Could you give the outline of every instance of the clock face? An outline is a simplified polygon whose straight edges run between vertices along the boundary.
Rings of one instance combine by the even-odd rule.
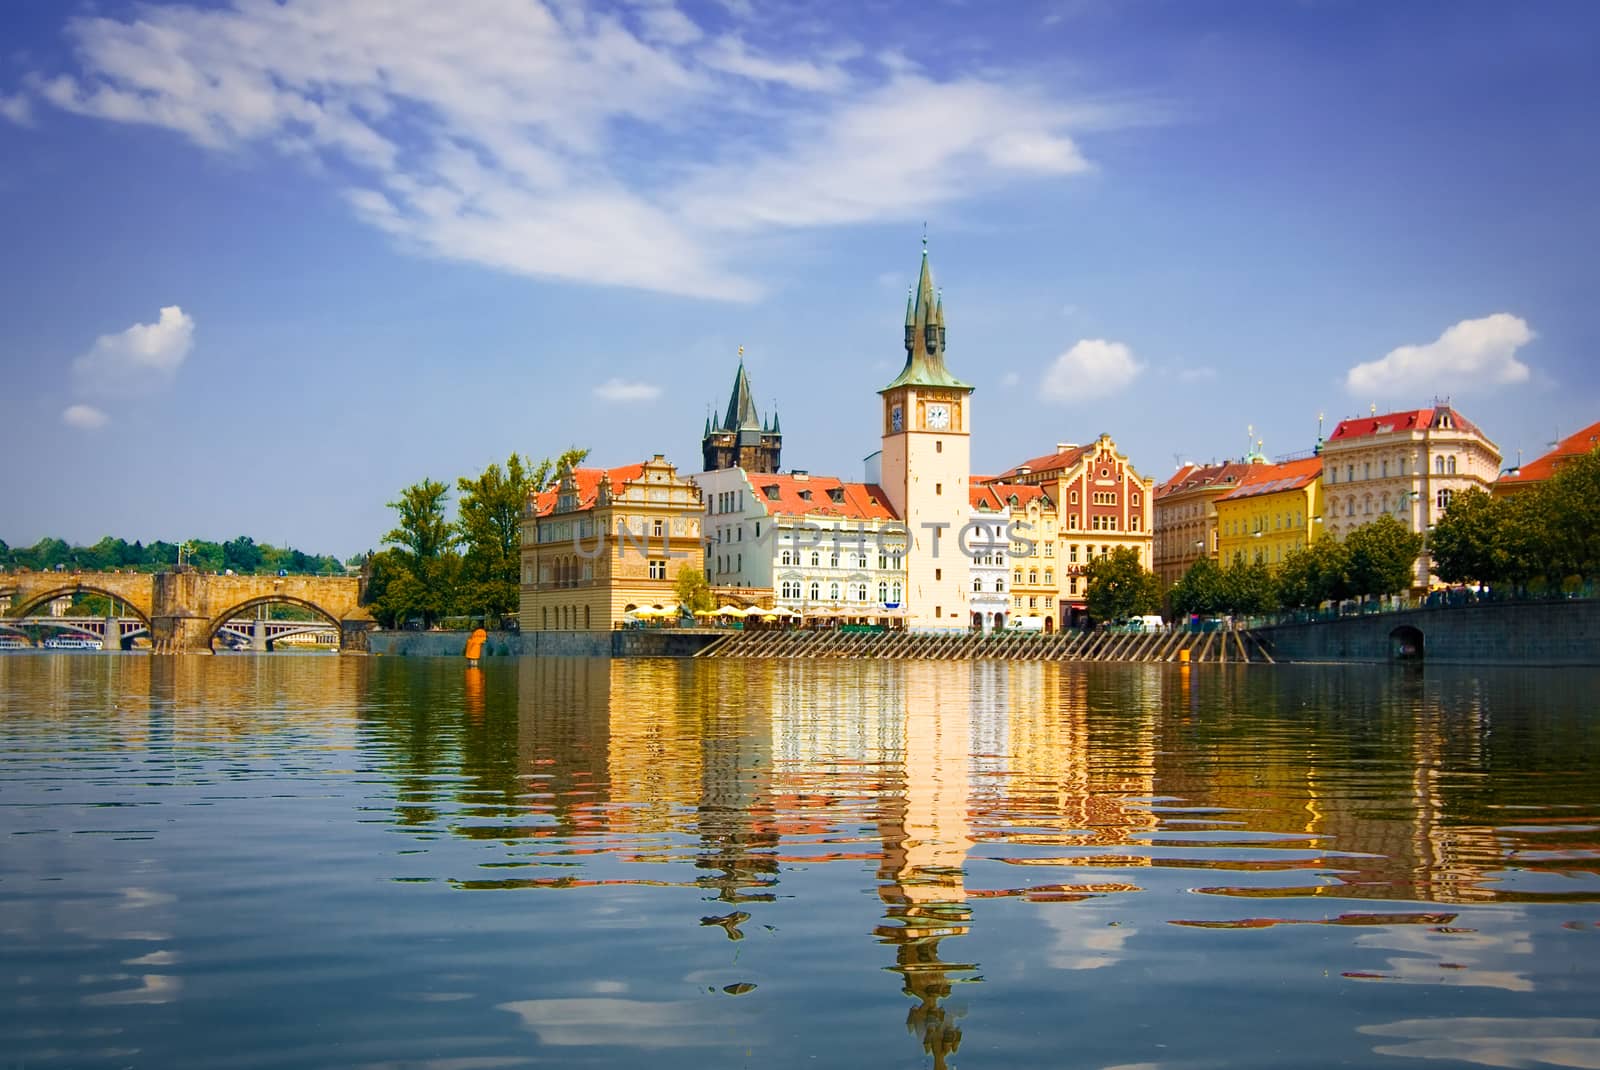
[[[899,432],[903,430],[903,417],[902,408],[899,404],[892,406],[891,413],[891,424],[893,432]]]
[[[926,409],[926,424],[928,428],[938,430],[948,428],[950,423],[950,410],[948,405],[942,404],[929,404]]]

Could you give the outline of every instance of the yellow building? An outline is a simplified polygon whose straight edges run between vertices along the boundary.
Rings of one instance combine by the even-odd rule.
[[[520,622],[523,630],[609,630],[623,621],[625,612],[640,607],[675,607],[677,574],[685,564],[700,568],[702,499],[697,485],[677,475],[675,467],[658,454],[648,462],[610,469],[576,468],[563,476],[556,486],[530,498],[522,523]]]
[[[1257,459],[1200,465],[1186,463],[1155,489],[1153,567],[1164,588],[1170,588],[1202,557],[1218,561],[1219,543],[1216,503],[1217,499],[1237,488]]]
[[[1013,535],[1009,548],[1010,582],[1010,606],[1007,618],[1014,624],[1030,618],[1042,619],[1042,627],[1049,632],[1056,629],[1062,589],[1065,585],[1065,572],[1058,558],[1057,530],[1059,521],[1055,504],[1043,486],[987,482],[977,489],[1007,511]]]
[[[1275,569],[1291,549],[1308,547],[1322,529],[1323,506],[1320,456],[1282,463],[1250,465],[1239,486],[1215,500],[1219,563],[1263,563]]]

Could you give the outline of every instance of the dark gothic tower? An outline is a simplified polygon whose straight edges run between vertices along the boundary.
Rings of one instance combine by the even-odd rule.
[[[776,411],[769,425],[763,422],[756,408],[742,357],[744,351],[741,346],[739,364],[725,416],[719,423],[708,416],[702,442],[704,472],[738,467],[752,473],[775,473],[779,471],[782,437]]]

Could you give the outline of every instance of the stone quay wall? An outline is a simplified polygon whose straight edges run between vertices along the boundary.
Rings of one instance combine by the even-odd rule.
[[[519,656],[621,657],[690,657],[726,633],[663,630],[490,632],[482,653],[484,657]],[[443,632],[377,631],[366,637],[372,654],[395,656],[439,656],[462,657],[469,633],[461,631]]]
[[[1425,663],[1548,666],[1600,666],[1600,600],[1555,600],[1434,608],[1260,628],[1254,632],[1278,662],[1351,661],[1378,662],[1396,660],[1399,644],[1394,634],[1399,628],[1413,628],[1422,635],[1422,659]]]

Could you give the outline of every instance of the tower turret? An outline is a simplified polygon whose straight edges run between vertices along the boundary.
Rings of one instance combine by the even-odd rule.
[[[708,417],[702,441],[703,470],[711,471],[739,467],[751,472],[772,473],[778,472],[781,455],[781,436],[775,417],[769,427],[758,411],[743,357],[744,350],[741,345],[736,375],[724,415],[719,422]]]

